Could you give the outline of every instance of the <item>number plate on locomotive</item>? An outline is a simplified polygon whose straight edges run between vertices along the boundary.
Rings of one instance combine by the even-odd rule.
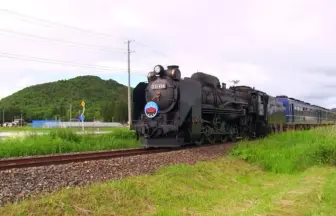
[[[151,87],[151,89],[166,89],[166,84],[152,84]]]

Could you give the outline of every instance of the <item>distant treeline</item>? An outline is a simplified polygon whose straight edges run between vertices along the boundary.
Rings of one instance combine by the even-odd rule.
[[[63,121],[70,121],[70,105],[68,106],[61,106],[53,108],[49,113],[48,111],[36,112],[34,113],[30,110],[17,108],[8,108],[1,110],[0,121],[1,124],[3,120],[4,115],[4,122],[10,122],[16,119],[21,118],[21,113],[23,118],[26,122],[30,122],[33,120],[44,120],[46,119],[51,120],[55,120],[55,119]],[[115,102],[111,101],[113,102],[108,102],[103,105],[100,110],[86,109],[84,115],[85,117],[85,121],[92,121],[97,120],[107,122],[128,122],[128,107],[127,103],[123,102]],[[76,106],[72,106],[71,119],[77,119],[81,112],[80,108],[74,109],[74,107]]]
[[[82,76],[67,80],[61,80],[54,82],[46,83],[28,87],[21,90],[5,98],[0,101],[0,124],[3,120],[3,109],[5,122],[10,122],[21,117],[21,113],[26,122],[33,120],[58,119],[64,121],[69,121],[71,112],[71,119],[77,118],[81,112],[80,101],[84,100],[86,104],[85,117],[85,121],[89,121],[98,120],[108,122],[116,121],[119,122],[127,122],[128,118],[127,91],[127,87],[111,79],[105,80],[95,76]]]

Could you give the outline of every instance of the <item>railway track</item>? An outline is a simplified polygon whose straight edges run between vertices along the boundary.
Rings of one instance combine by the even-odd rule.
[[[13,168],[21,168],[42,166],[51,165],[62,164],[74,162],[79,162],[92,160],[107,159],[112,158],[125,157],[137,155],[149,154],[165,152],[171,151],[171,149],[153,149],[149,150],[143,149],[127,149],[125,150],[116,150],[97,152],[88,152],[69,154],[50,155],[42,156],[30,157],[26,157],[11,159],[6,159],[0,160],[0,170],[5,170]]]

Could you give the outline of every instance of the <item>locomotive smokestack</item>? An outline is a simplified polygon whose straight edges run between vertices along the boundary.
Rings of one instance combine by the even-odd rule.
[[[169,65],[171,66],[167,66],[168,70],[177,69],[180,67],[177,65]]]

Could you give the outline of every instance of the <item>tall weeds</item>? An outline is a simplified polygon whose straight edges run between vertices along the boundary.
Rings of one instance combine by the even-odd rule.
[[[317,165],[327,165],[325,164],[335,165],[336,161],[336,127],[325,127],[304,131],[287,132],[270,136],[264,139],[251,142],[244,142],[238,143],[237,147],[232,150],[231,154],[253,163],[256,163],[262,166],[267,170],[277,173],[293,173],[305,170],[309,167]]]
[[[118,128],[107,134],[96,135],[92,134],[79,135],[69,129],[56,129],[49,132],[45,135],[38,135],[32,132],[27,136],[18,138],[18,137],[0,140],[0,158],[22,156],[39,155],[52,154],[76,152],[93,151],[115,149],[130,148],[139,147],[139,143],[135,139],[134,132],[124,128]]]

